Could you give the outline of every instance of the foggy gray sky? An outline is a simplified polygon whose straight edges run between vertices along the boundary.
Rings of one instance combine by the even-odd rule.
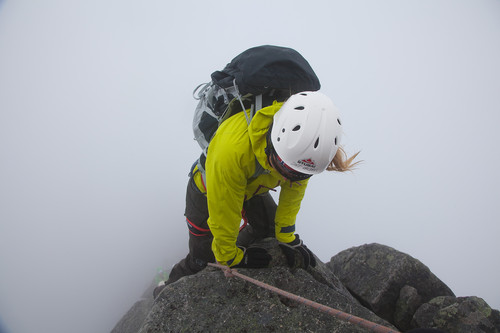
[[[232,1],[123,1],[0,0],[0,317],[9,332],[108,332],[149,285],[158,267],[168,268],[187,253],[187,233],[183,216],[187,170],[200,152],[190,129],[195,104],[191,90],[245,49],[265,43],[295,48],[308,60],[322,82],[322,91],[333,99],[342,112],[345,134],[342,141],[349,153],[359,151],[364,163],[353,174],[322,173],[311,180],[296,225],[302,239],[324,262],[343,249],[373,242],[389,245],[422,261],[459,296],[480,296],[492,307],[500,309],[499,224],[500,166],[498,125],[500,121],[500,0],[321,1],[253,1],[249,4]]]

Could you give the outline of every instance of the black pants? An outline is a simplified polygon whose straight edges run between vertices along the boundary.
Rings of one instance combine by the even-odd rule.
[[[216,262],[211,247],[213,237],[209,229],[207,222],[209,215],[206,196],[200,192],[191,176],[188,183],[186,195],[186,199],[185,216],[189,231],[189,252],[185,258],[175,265],[172,269],[166,284],[172,283],[184,276],[195,274],[205,268],[208,262]],[[247,246],[256,241],[265,238],[275,236],[275,229],[274,222],[277,206],[273,199],[269,193],[265,193],[254,197],[249,200],[244,202],[242,216],[248,223],[246,227],[241,230],[237,242],[238,245]]]

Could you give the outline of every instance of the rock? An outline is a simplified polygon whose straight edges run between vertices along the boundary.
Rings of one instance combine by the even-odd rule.
[[[273,257],[269,269],[238,269],[240,273],[327,306],[393,329],[389,320],[402,331],[421,333],[500,333],[500,312],[489,307],[482,299],[475,297],[456,298],[448,287],[432,274],[426,266],[410,256],[383,245],[371,244],[349,249],[338,254],[326,265],[318,259],[316,268],[301,269],[303,262],[297,256],[294,268],[289,268],[276,240],[268,240],[258,245],[265,247]],[[323,312],[279,295],[236,277],[228,278],[217,268],[209,267],[197,274],[185,277],[166,287],[153,302],[152,295],[154,284],[117,324],[111,333],[123,333],[204,332],[330,332],[345,333],[368,332],[365,328],[343,321]]]
[[[166,287],[157,299],[149,315],[139,333],[180,332],[184,331],[195,332],[331,332],[366,332],[366,330],[304,305],[295,302],[237,278],[226,278],[219,269],[208,268],[193,276],[185,277]],[[241,273],[328,306],[336,308],[384,325],[389,325],[369,311],[358,304],[352,297],[315,280],[307,271],[298,268],[294,273],[284,266],[265,269],[239,269]]]
[[[396,325],[401,329],[406,329],[410,326],[410,322],[415,310],[422,304],[438,296],[455,296],[451,290],[428,269],[424,264],[410,256],[387,246],[374,243],[345,250],[333,257],[327,265],[360,303],[364,305],[382,318]]]
[[[313,308],[281,296],[236,277],[226,278],[220,269],[208,267],[195,275],[185,277],[165,287],[156,300],[149,314],[141,328],[139,333],[183,332],[317,332],[367,332],[365,329],[339,319]],[[305,270],[300,268],[292,269],[286,266],[276,243],[267,248],[275,254],[271,267],[263,269],[238,269],[238,272],[276,287],[325,305],[386,326],[393,327],[359,304],[325,265],[319,260],[316,268]]]
[[[411,328],[411,325],[410,325],[413,315],[422,303],[422,299],[415,288],[407,285],[406,285],[400,290],[400,294],[396,304],[394,315],[394,324],[399,328],[404,331],[405,331]]]
[[[147,316],[153,304],[153,299],[152,297],[149,299],[143,299],[136,302],[131,308],[120,320],[115,326],[111,332],[112,333],[136,333],[140,328],[144,320]]]
[[[442,296],[433,299],[419,307],[413,318],[412,327],[435,327],[451,333],[500,333],[500,312],[491,308],[484,300],[478,297],[460,297]]]
[[[110,333],[137,333],[152,307],[154,302],[153,297],[153,292],[155,285],[157,284],[153,282],[150,286],[144,293],[141,298],[141,299],[134,303],[133,305],[114,327]]]

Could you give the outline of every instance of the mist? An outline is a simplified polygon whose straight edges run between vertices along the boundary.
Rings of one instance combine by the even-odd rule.
[[[297,233],[322,261],[349,247],[376,242],[396,248],[422,261],[459,296],[480,296],[493,308],[500,308],[499,234],[500,160],[499,148],[500,92],[500,2],[495,0],[381,1],[254,1],[250,3],[181,1],[46,1],[0,0],[0,332],[108,332],[152,282],[159,267],[166,270],[187,254],[188,234],[183,215],[188,170],[201,151],[193,138],[191,123],[196,102],[191,91],[241,52],[256,45],[271,44],[295,48],[307,59],[322,82],[322,92],[330,96],[341,110],[345,134],[341,142],[349,153],[360,151],[361,166],[351,174],[324,173],[311,179],[297,221]]]

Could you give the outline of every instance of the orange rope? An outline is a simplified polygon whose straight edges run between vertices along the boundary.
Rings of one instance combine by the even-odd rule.
[[[312,307],[329,314],[337,318],[359,326],[367,329],[371,332],[378,333],[400,333],[400,332],[390,328],[341,311],[321,304],[302,297],[275,287],[255,279],[249,277],[240,273],[236,269],[232,269],[226,266],[214,263],[208,263],[208,265],[222,269],[227,277],[235,276],[278,294],[287,298]]]

